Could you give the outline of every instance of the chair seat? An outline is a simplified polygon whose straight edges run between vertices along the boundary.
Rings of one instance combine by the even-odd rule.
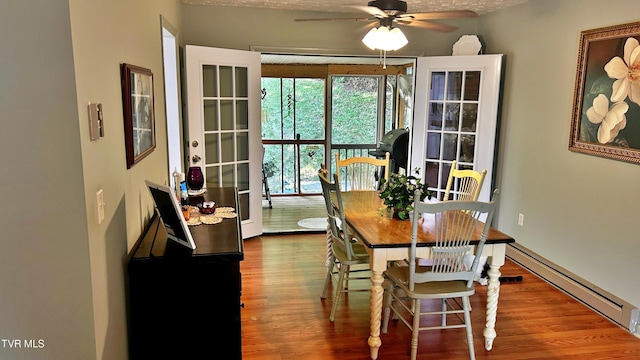
[[[475,291],[475,287],[468,288],[466,280],[434,281],[423,283],[415,283],[413,291],[409,290],[408,284],[409,282],[409,272],[410,270],[408,266],[395,266],[387,269],[385,273],[387,277],[403,290],[408,297],[423,299],[438,299],[468,296],[474,295]],[[430,270],[426,267],[416,267],[416,273]]]
[[[353,252],[351,260],[348,260],[348,256],[345,250],[336,245],[332,247],[333,252],[338,261],[346,265],[351,265],[367,263],[369,262],[369,256],[363,244],[357,243],[352,243],[351,247]]]

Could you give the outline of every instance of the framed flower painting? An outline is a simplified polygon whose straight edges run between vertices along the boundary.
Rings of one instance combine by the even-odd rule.
[[[569,150],[640,164],[640,22],[639,22],[583,31],[581,32],[575,89]]]

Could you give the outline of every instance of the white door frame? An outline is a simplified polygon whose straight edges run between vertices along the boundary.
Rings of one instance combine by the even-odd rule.
[[[248,191],[239,191],[241,197],[248,194],[249,216],[241,222],[243,238],[248,238],[260,235],[262,231],[262,157],[260,101],[261,60],[258,52],[235,50],[187,45],[185,49],[185,64],[187,81],[188,139],[189,166],[202,166],[206,178],[205,130],[204,125],[203,96],[203,80],[202,69],[203,65],[211,65],[247,68],[248,104],[248,129],[238,132],[248,132],[249,154],[248,153],[249,162]],[[202,160],[194,163],[194,156],[198,156]],[[239,177],[237,173],[235,179],[237,187]],[[199,146],[194,146],[195,140]],[[234,149],[237,155],[237,145]],[[229,96],[231,100],[236,99]]]
[[[487,169],[487,174],[478,200],[488,201],[491,197],[494,175],[495,144],[497,129],[498,107],[500,96],[501,71],[503,55],[454,56],[422,57],[417,59],[416,73],[414,122],[412,129],[412,139],[410,159],[411,169],[418,168],[424,169],[426,160],[428,104],[431,76],[432,72],[461,70],[468,71],[481,71],[481,78],[477,120],[475,159],[476,169]]]

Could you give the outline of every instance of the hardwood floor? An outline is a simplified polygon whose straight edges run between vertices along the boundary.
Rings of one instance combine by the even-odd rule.
[[[242,282],[242,339],[244,360],[261,359],[321,359],[360,360],[369,359],[367,340],[369,333],[369,292],[353,292],[341,298],[333,325],[328,319],[332,301],[332,287],[325,301],[320,299],[325,275],[325,234],[289,234],[256,237],[245,241],[245,260],[241,262]],[[472,318],[476,358],[496,360],[529,359],[640,359],[640,340],[515,264],[510,261],[501,269],[503,276],[523,275],[523,281],[518,283],[504,283],[501,287],[496,330],[498,334],[492,351],[485,351],[482,334],[486,296],[486,287],[478,285],[476,294],[472,299]],[[423,332],[420,336],[418,359],[469,359],[463,329],[446,330]],[[409,359],[410,332],[402,323],[391,321],[387,335],[383,334],[379,359]]]

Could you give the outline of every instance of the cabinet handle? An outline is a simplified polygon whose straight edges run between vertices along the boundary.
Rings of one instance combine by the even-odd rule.
[[[244,305],[246,304],[242,303],[241,302],[240,307],[244,308],[246,306]]]

